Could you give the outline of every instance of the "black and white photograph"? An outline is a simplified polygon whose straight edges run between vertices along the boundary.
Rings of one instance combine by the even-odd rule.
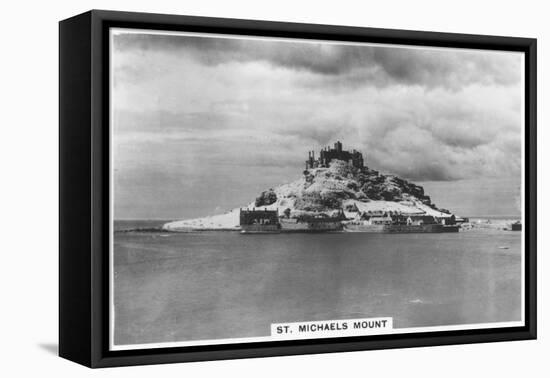
[[[271,341],[524,326],[524,165],[525,60],[522,52],[398,45],[112,28],[110,32],[110,173],[111,177],[110,348],[114,350]]]
[[[264,378],[301,377],[327,378],[360,376],[421,378],[535,378],[550,370],[550,328],[544,324],[550,309],[546,288],[550,287],[549,215],[550,158],[548,116],[550,30],[543,2],[400,0],[385,2],[287,0],[264,2],[249,0],[93,0],[45,2],[31,1],[5,3],[3,24],[2,193],[2,377],[169,377]]]

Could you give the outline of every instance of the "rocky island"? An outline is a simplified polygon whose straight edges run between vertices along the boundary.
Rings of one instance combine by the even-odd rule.
[[[320,151],[319,158],[315,159],[314,151],[310,151],[301,177],[293,182],[275,187],[262,192],[252,201],[243,208],[237,208],[222,214],[193,219],[176,221],[165,224],[162,228],[167,231],[226,230],[243,230],[243,211],[268,213],[284,219],[286,223],[297,222],[304,219],[336,219],[340,222],[352,224],[359,222],[373,223],[373,219],[387,219],[386,223],[410,225],[426,223],[454,224],[456,218],[450,211],[437,207],[425,193],[422,187],[394,175],[383,174],[364,165],[362,153],[355,151],[344,151],[340,142],[336,142],[333,148],[325,148]],[[268,220],[268,216],[263,217]]]

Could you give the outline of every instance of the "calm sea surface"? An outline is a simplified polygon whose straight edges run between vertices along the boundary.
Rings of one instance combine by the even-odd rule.
[[[370,234],[364,233],[243,235],[232,232],[165,233],[157,232],[114,233],[114,260],[115,344],[127,344],[241,337],[269,336],[271,323],[386,316],[393,317],[395,328],[464,324],[520,320],[521,298],[521,232],[485,231],[442,234]]]

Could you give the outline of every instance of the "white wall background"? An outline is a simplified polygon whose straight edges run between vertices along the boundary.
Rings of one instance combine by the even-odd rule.
[[[542,213],[550,210],[549,203],[543,195],[550,179],[544,164],[550,162],[550,153],[544,142],[549,141],[546,106],[550,86],[548,73],[550,42],[549,12],[543,1],[494,1],[464,0],[451,2],[422,0],[408,1],[304,1],[294,0],[260,1],[244,0],[130,1],[85,0],[81,1],[14,1],[2,3],[0,91],[2,95],[0,153],[1,174],[0,197],[1,248],[0,271],[2,302],[0,313],[0,375],[6,377],[42,375],[61,377],[100,376],[118,377],[173,376],[264,376],[348,376],[445,377],[494,376],[503,377],[542,376],[550,370],[548,359],[550,330],[545,319],[549,306],[545,288],[549,286],[550,265],[546,256],[549,241],[545,234],[550,222]],[[57,340],[58,154],[57,100],[58,62],[58,21],[93,8],[329,24],[534,37],[539,38],[539,89],[538,93],[539,173],[539,340],[531,341],[302,356],[110,369],[93,371],[56,357]]]

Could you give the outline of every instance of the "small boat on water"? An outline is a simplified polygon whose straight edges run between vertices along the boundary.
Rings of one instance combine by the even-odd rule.
[[[516,221],[518,222],[512,223],[511,227],[511,231],[522,231],[522,225],[520,221]]]

